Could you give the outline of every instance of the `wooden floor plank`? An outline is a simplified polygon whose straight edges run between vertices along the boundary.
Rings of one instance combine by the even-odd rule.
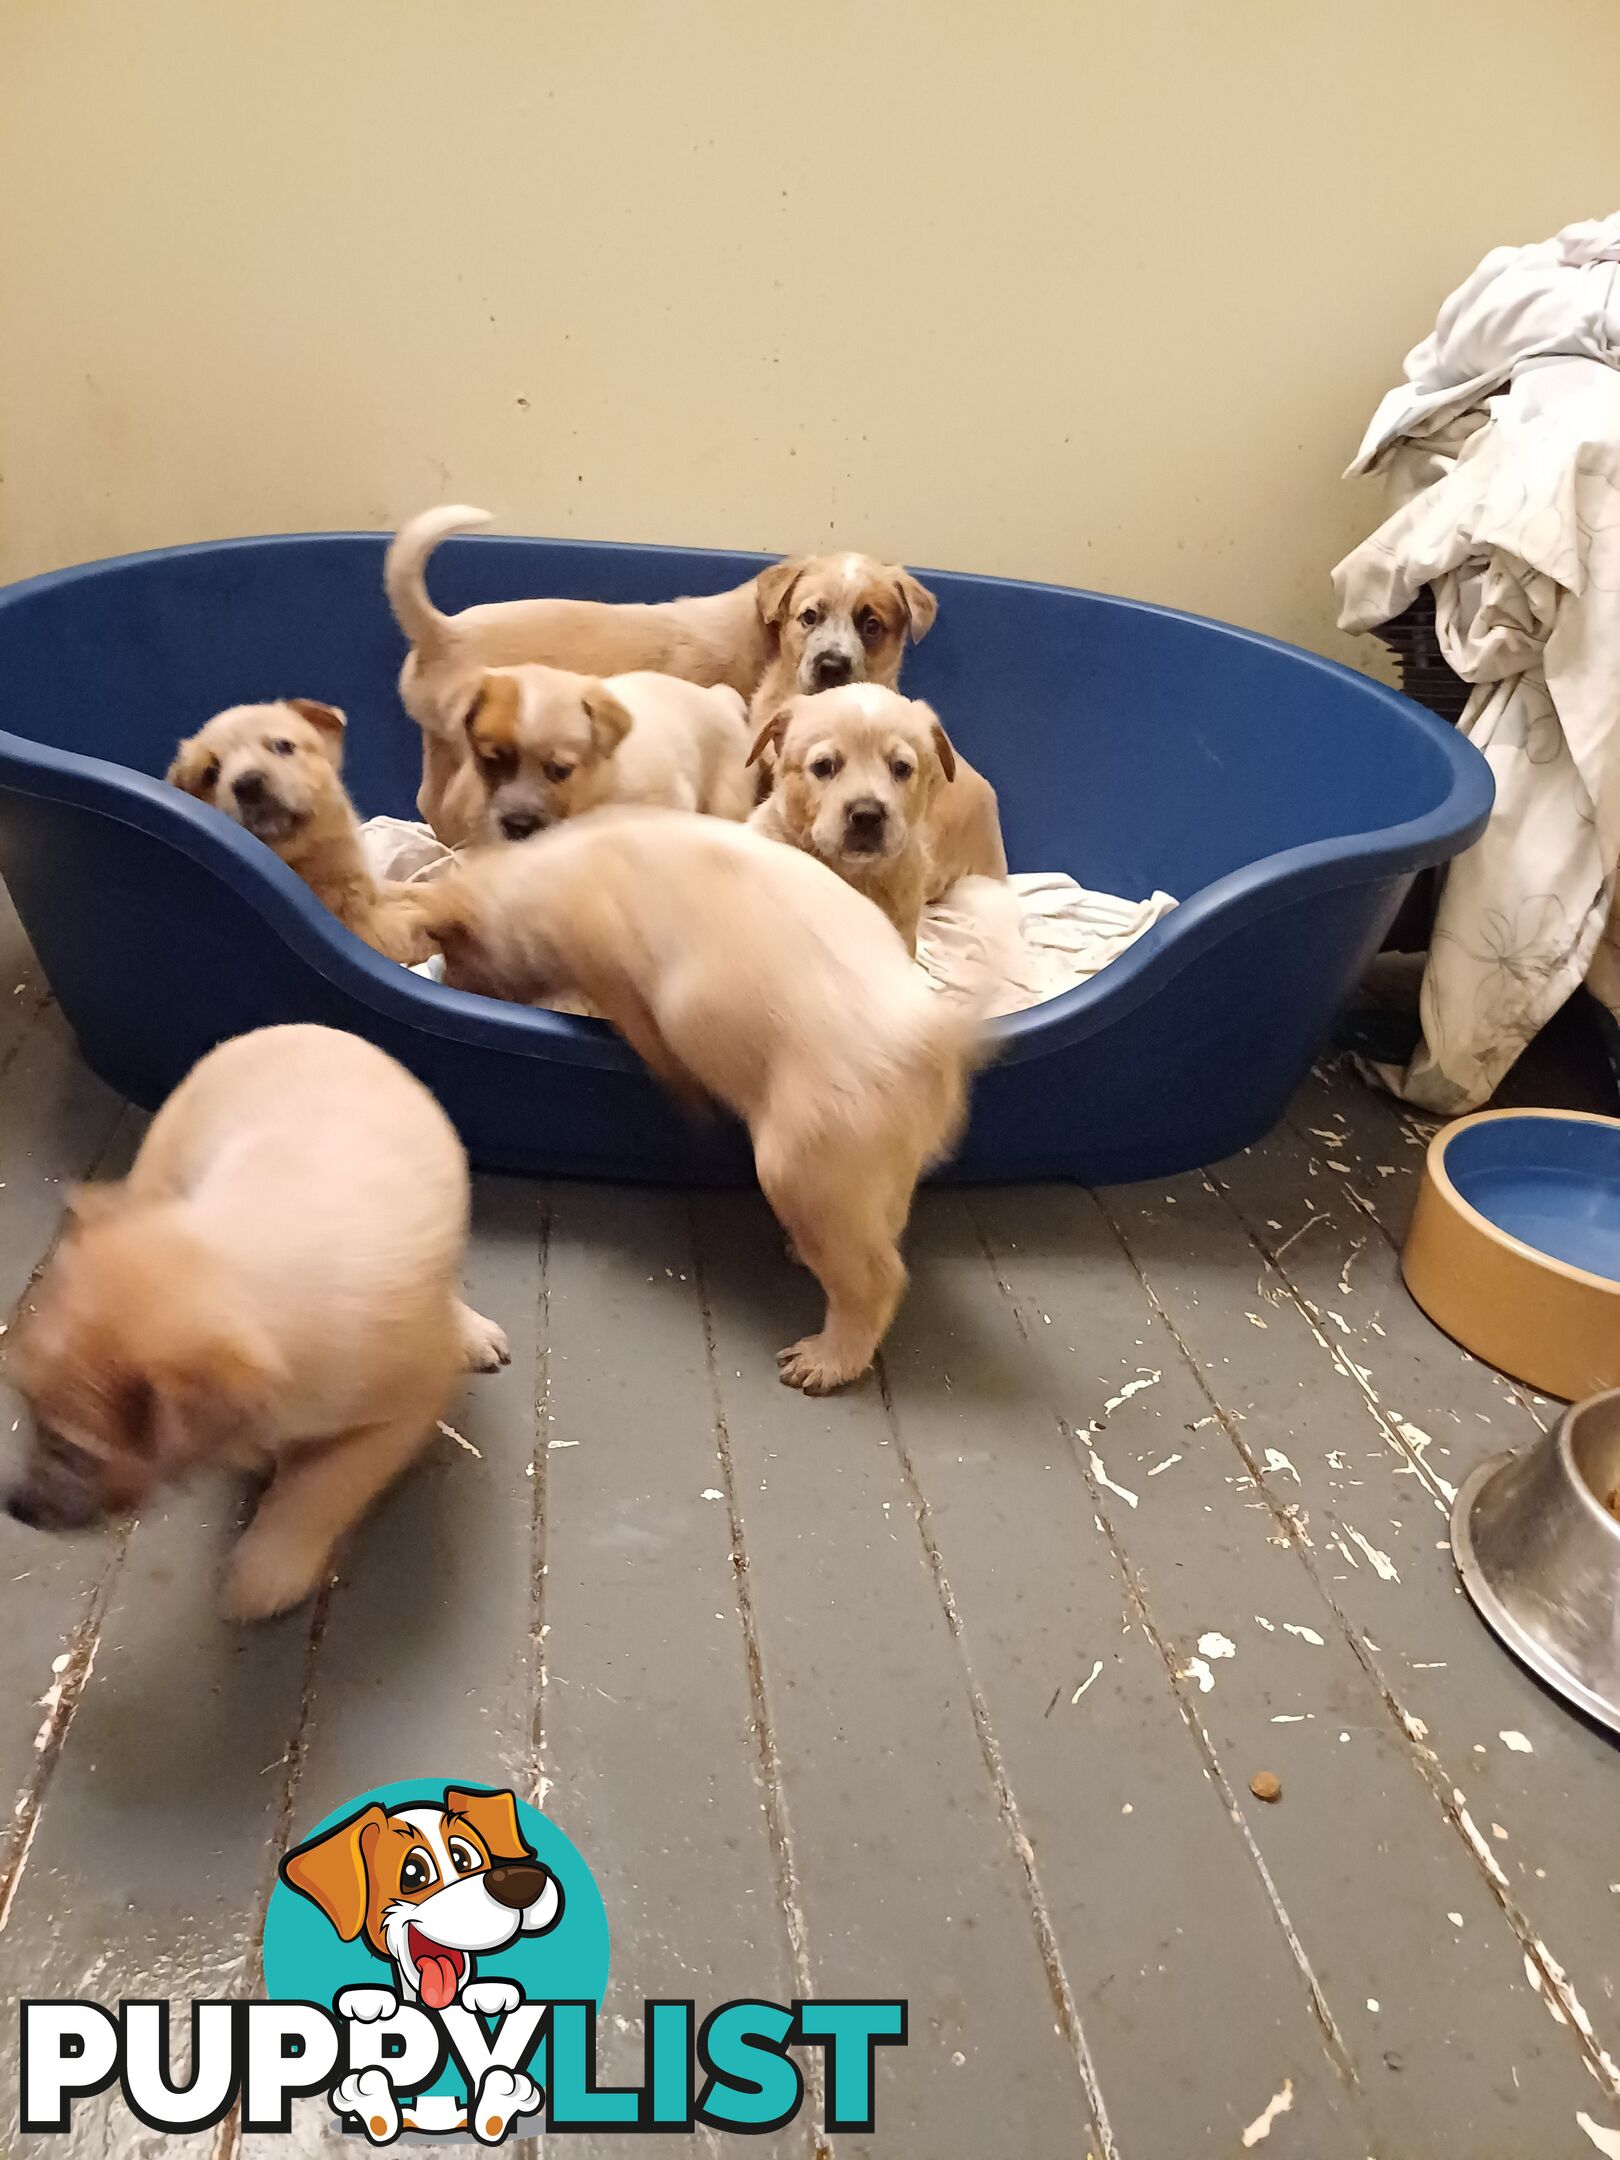
[[[546,1413],[544,1428],[545,1611],[542,1769],[548,1810],[590,1860],[608,1908],[614,1958],[600,2054],[602,2078],[640,2084],[644,2001],[695,1998],[700,2014],[739,1996],[791,2001],[793,1969],[754,1720],[749,1657],[694,1260],[689,1204],[683,1195],[562,1186],[553,1192],[548,1263]],[[810,2154],[814,2145],[809,2110],[784,2132],[749,2141],[763,2154]],[[625,2153],[627,2139],[570,2137],[568,2151]]]
[[[0,1934],[0,1997],[174,1998],[253,1992],[257,1984],[260,1915],[274,1859],[282,1796],[281,1766],[302,1686],[307,1615],[244,1634],[215,1617],[217,1571],[232,1525],[237,1496],[228,1484],[211,1481],[140,1522],[112,1592],[87,1675]],[[132,2155],[150,2150],[151,2140],[114,2094],[75,2109],[71,2137],[22,2141],[20,2150],[54,2154]],[[15,2094],[17,2025],[0,2020],[0,2089]],[[163,2139],[164,2155],[211,2154],[216,2133]]]
[[[1291,2128],[1321,2160],[1367,2153],[1358,2102],[1334,2063],[1308,1987],[1176,1691],[1166,1659],[1142,1625],[1134,1583],[1121,1569],[1051,1398],[1055,1379],[1066,1418],[1086,1424],[1085,1405],[1100,1408],[1093,1363],[1044,1309],[1032,1321],[1057,1369],[1043,1372],[988,1261],[976,1214],[981,1204],[998,1229],[1026,1206],[1024,1196],[925,1195],[910,1238],[914,1282],[884,1356],[898,1427],[960,1625],[964,1652],[1028,1843],[1046,1914],[1121,2153],[1226,2156],[1276,2092],[1289,2085]],[[1161,1325],[1116,1252],[1088,1255],[1082,1298],[1099,1343],[1141,1367],[1162,1364]],[[1209,2014],[1212,1973],[1242,1973],[1242,2017]],[[1154,2036],[1170,2033],[1177,2044],[1160,2064]]]
[[[1532,1717],[1518,1673],[1499,1658],[1464,1607],[1451,1567],[1444,1512],[1384,1430],[1351,1363],[1359,1360],[1357,1344],[1300,1310],[1252,1244],[1212,1181],[1189,1177],[1166,1188],[1129,1189],[1102,1197],[1201,1376],[1222,1423],[1208,1429],[1211,1439],[1228,1431],[1260,1474],[1269,1508],[1294,1509],[1299,1555],[1325,1602],[1326,1614],[1310,1621],[1330,1644],[1336,1635],[1349,1647],[1386,1713],[1378,1747],[1386,1752],[1405,1731],[1412,1765],[1429,1787],[1429,1809],[1500,1919],[1447,1890],[1441,1910],[1462,1912],[1468,1930],[1509,1931],[1518,1976],[1508,1991],[1468,1985],[1470,2001],[1489,1999],[1501,2018],[1507,1994],[1533,2004],[1547,1992],[1546,1972],[1524,1967],[1525,1936],[1461,1817],[1464,1807],[1483,1838],[1506,1816],[1477,1804],[1495,1765],[1473,1743],[1509,1759],[1496,1733]],[[1460,1751],[1435,1759],[1431,1732],[1451,1724],[1458,1687],[1481,1690],[1496,1724],[1480,1724]],[[1283,1258],[1321,1267],[1339,1298],[1340,1269],[1360,1231],[1347,1221],[1339,1249],[1320,1223]],[[1394,1258],[1378,1239],[1358,1255],[1369,1311],[1385,1310],[1386,1337],[1368,1337],[1381,1354],[1394,1336],[1388,1302],[1401,1294],[1377,1272]],[[1422,1895],[1411,1911],[1428,1919],[1433,1954],[1446,1950],[1448,1974],[1457,1970],[1461,1943],[1433,1924],[1432,1899]],[[1524,2106],[1523,2051],[1508,2041],[1494,2068],[1520,2074],[1513,2105]],[[1290,1746],[1344,1706],[1310,1703],[1318,1723],[1283,1730]],[[1387,1869],[1377,1865],[1381,1912],[1408,1910],[1385,1896]],[[1548,2016],[1546,2046],[1559,2048],[1573,2039]],[[1413,1970],[1421,1960],[1422,1931],[1404,1953]],[[1476,2091],[1481,2099],[1493,2089],[1488,2066]],[[1387,1983],[1367,1991],[1383,2004],[1392,1992]],[[1404,2055],[1403,2090],[1411,2092],[1412,2063]]]
[[[1080,2154],[1104,2151],[1041,1951],[1024,1873],[974,1726],[970,1688],[918,1530],[909,1486],[875,1387],[819,1402],[789,1394],[777,1380],[773,1351],[814,1323],[819,1304],[811,1278],[786,1264],[780,1232],[756,1197],[705,1195],[695,1204],[717,1388],[728,1448],[801,1937],[802,1976],[816,1994],[909,1997],[910,2043],[879,2062],[877,2135],[840,2135],[839,2155]]]
[[[1407,1738],[1343,1632],[1287,1526],[1255,1490],[1222,1428],[1200,1425],[1210,1400],[1165,1327],[1142,1331],[1137,1274],[1088,1198],[1051,1191],[1003,1197],[999,1223],[982,1203],[998,1263],[1025,1320],[1030,1358],[1074,1419],[1103,1426],[1080,1441],[1093,1466],[1093,1496],[1139,1584],[1145,1617],[1176,1658],[1184,1696],[1202,1731],[1358,2081],[1377,2143],[1412,2160],[1443,2160],[1500,2132],[1505,2115],[1572,2110],[1589,2096],[1584,2066],[1524,1978],[1521,1951],[1488,1882],[1436,1803]],[[1223,1378],[1276,1372],[1287,1337],[1242,1323],[1222,1337]],[[1131,1187],[1130,1202],[1180,1218],[1181,1191]],[[1281,1775],[1285,1800],[1270,1807],[1250,1796],[1249,1779],[1263,1770]],[[1450,1987],[1466,1992],[1472,2007],[1467,2031],[1457,2031]],[[1363,1885],[1376,1875],[1381,1898],[1369,1906]],[[1150,1476],[1173,1453],[1182,1460]]]
[[[1336,1197],[1326,1220],[1280,1259],[1291,1302],[1276,1309],[1277,1323],[1357,1368],[1314,1397],[1307,1436],[1294,1454],[1333,1594],[1387,1695],[1418,1734],[1464,1835],[1485,1845],[1545,1989],[1556,1997],[1563,1972],[1571,2016],[1590,2018],[1602,2046],[1620,2058],[1620,1943],[1592,1917],[1612,1904],[1612,1867],[1590,1827],[1613,1802],[1616,1744],[1575,1716],[1524,1672],[1482,1627],[1457,1582],[1448,1547],[1448,1495],[1481,1457],[1537,1437],[1532,1408],[1485,1366],[1467,1360],[1431,1327],[1401,1286],[1395,1253],[1381,1238],[1363,1247],[1350,1274],[1354,1296],[1340,1297],[1338,1269],[1366,1225],[1360,1211]],[[1297,1148],[1280,1135],[1264,1153],[1221,1167],[1216,1180],[1247,1231],[1267,1239],[1281,1180],[1297,1178]],[[1222,1232],[1216,1208],[1196,1202],[1175,1230],[1203,1256],[1194,1271],[1208,1296]],[[1244,1433],[1263,1449],[1284,1408],[1275,1397],[1251,1403]],[[1351,1534],[1356,1529],[1400,1578],[1387,1579]],[[1323,1317],[1329,1294],[1349,1334]],[[1438,1491],[1418,1477],[1414,1464],[1427,1465]]]

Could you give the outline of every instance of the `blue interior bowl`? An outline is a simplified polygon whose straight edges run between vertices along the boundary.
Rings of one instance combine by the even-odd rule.
[[[1500,1117],[1464,1127],[1444,1147],[1445,1170],[1459,1196],[1494,1226],[1537,1252],[1620,1284],[1620,1127],[1606,1121],[1541,1115]]]
[[[1416,871],[1448,859],[1482,830],[1493,796],[1487,764],[1467,743],[1416,705],[1348,670],[1257,635],[1149,606],[1058,588],[927,571],[941,605],[936,629],[906,661],[905,687],[934,701],[954,739],[998,787],[1011,862],[1135,899],[1162,887],[1183,903],[1091,983],[996,1026],[996,1061],[976,1081],[971,1126],[953,1174],[970,1180],[1069,1177],[1099,1184],[1174,1172],[1232,1153],[1267,1130],[1304,1074]],[[480,1168],[648,1181],[727,1182],[752,1176],[744,1135],[722,1120],[697,1129],[666,1101],[622,1042],[603,1026],[445,991],[379,958],[348,934],[270,852],[223,817],[160,783],[176,741],[225,705],[292,694],[335,701],[349,712],[348,782],[363,814],[413,815],[421,747],[395,696],[402,644],[381,592],[382,536],[333,534],[240,540],[123,558],[43,576],[0,593],[0,870],[88,1060],[112,1085],[150,1108],[215,1041],[258,1025],[302,1019],[355,1029],[398,1057],[441,1097]],[[758,571],[761,556],[482,537],[453,538],[434,556],[433,588],[442,607],[537,594],[647,601],[727,588]]]

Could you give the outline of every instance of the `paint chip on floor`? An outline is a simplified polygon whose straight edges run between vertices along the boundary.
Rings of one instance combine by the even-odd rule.
[[[1235,1657],[1236,1645],[1231,1639],[1216,1631],[1210,1631],[1199,1637],[1198,1650],[1205,1658],[1218,1659]]]
[[[1284,1622],[1284,1631],[1317,1647],[1325,1647],[1324,1639],[1320,1633],[1308,1626]]]
[[[1243,2148],[1248,2151],[1268,2137],[1277,2118],[1293,2108],[1293,2088],[1291,2079],[1286,2079],[1281,2089],[1274,2095],[1260,2115],[1243,2131],[1241,2141]]]
[[[1599,2152],[1605,2155],[1607,2160],[1620,2160],[1620,2131],[1607,2129],[1597,2123],[1583,2111],[1576,2111],[1576,2122]]]
[[[1515,1730],[1504,1730],[1499,1733],[1500,1740],[1512,1753],[1533,1754],[1532,1744],[1522,1733]]]

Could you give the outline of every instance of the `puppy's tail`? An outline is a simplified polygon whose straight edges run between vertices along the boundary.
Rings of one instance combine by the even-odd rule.
[[[427,511],[406,523],[391,542],[385,559],[384,580],[388,601],[409,642],[419,650],[433,651],[443,646],[450,620],[435,607],[427,591],[424,572],[429,555],[446,538],[455,533],[472,530],[491,522],[490,513],[465,505],[449,505]]]

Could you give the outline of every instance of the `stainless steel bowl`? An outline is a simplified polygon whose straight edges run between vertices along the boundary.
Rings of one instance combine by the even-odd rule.
[[[1617,1388],[1567,1409],[1555,1430],[1530,1448],[1492,1458],[1473,1471],[1456,1498],[1451,1523],[1453,1552],[1469,1595],[1492,1630],[1541,1679],[1588,1715],[1620,1733],[1620,1521],[1605,1502],[1614,1493],[1620,1506],[1620,1393]]]

